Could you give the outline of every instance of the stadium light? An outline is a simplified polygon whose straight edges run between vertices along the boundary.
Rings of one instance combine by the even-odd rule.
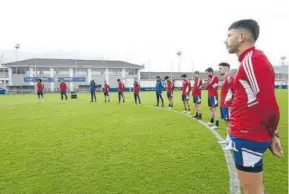
[[[15,46],[16,54],[16,62],[18,62],[18,51],[20,48],[20,44],[18,42]]]
[[[182,53],[183,52],[179,51],[175,54],[177,54],[179,58],[179,72],[181,72],[181,57]]]
[[[281,59],[281,65],[284,66],[284,61],[286,60],[286,56],[282,56]]]
[[[281,61],[281,67],[282,65],[281,74],[281,85],[283,81],[288,79],[288,75],[286,75],[286,72],[283,72],[283,68],[285,64],[284,61],[285,63],[286,57],[287,56],[282,56],[280,57]]]

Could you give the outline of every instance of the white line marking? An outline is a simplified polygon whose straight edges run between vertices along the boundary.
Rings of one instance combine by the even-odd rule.
[[[223,149],[226,146],[221,144],[222,150],[224,153],[225,158],[227,166],[229,172],[230,190],[230,194],[241,194],[240,184],[239,179],[237,173],[232,155],[230,151],[224,150]],[[207,124],[201,120],[195,120],[197,121],[204,126],[215,136],[218,141],[222,141],[224,140],[217,131],[209,127],[208,124]],[[163,109],[170,112],[174,112],[188,117],[192,119],[193,120],[191,116],[181,112],[173,110]],[[158,108],[157,106],[156,108]]]

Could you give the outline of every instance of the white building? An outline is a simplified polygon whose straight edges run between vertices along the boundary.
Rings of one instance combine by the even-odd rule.
[[[134,77],[140,79],[140,70],[144,67],[139,65],[129,63],[121,61],[93,60],[58,59],[30,59],[26,60],[2,64],[5,67],[2,73],[0,69],[0,79],[2,77],[6,79],[9,86],[29,86],[35,85],[36,78],[42,78],[47,92],[55,92],[59,90],[59,80],[65,78],[65,80],[73,80],[72,82],[68,81],[68,87],[71,92],[81,85],[88,85],[91,80],[93,80],[98,84],[102,86],[105,80],[113,87],[117,87],[117,79],[122,79],[128,85],[132,85]]]

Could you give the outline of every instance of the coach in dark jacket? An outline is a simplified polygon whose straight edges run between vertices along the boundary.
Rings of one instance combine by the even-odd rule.
[[[94,80],[91,80],[89,89],[90,89],[91,98],[91,102],[95,101],[96,103],[96,93],[95,95],[96,89],[96,84]]]
[[[164,106],[164,101],[162,95],[162,93],[164,89],[164,87],[160,77],[158,75],[156,78],[157,80],[155,90],[156,90],[157,104],[156,106],[159,106],[159,101],[161,98],[162,106],[163,108]]]

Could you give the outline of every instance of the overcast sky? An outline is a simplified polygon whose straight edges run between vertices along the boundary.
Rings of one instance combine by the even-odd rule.
[[[228,26],[233,22],[240,19],[251,18],[257,20],[260,25],[260,35],[257,47],[265,52],[273,64],[277,64],[281,56],[285,55],[289,59],[289,18],[288,3],[284,0],[203,0],[197,1],[189,0],[185,1],[181,0],[101,0],[77,0],[1,0],[0,16],[1,20],[0,33],[0,54],[4,53],[5,62],[15,60],[15,44],[20,42],[19,60],[34,57],[46,57],[91,59],[122,60],[138,64],[145,64],[146,70],[155,71],[178,71],[178,58],[176,54],[178,50],[182,51],[181,66],[181,71],[203,70],[210,65],[216,68],[219,62],[224,61],[231,63],[233,67],[238,67],[238,62],[236,56],[227,54],[224,43],[227,33]]]

